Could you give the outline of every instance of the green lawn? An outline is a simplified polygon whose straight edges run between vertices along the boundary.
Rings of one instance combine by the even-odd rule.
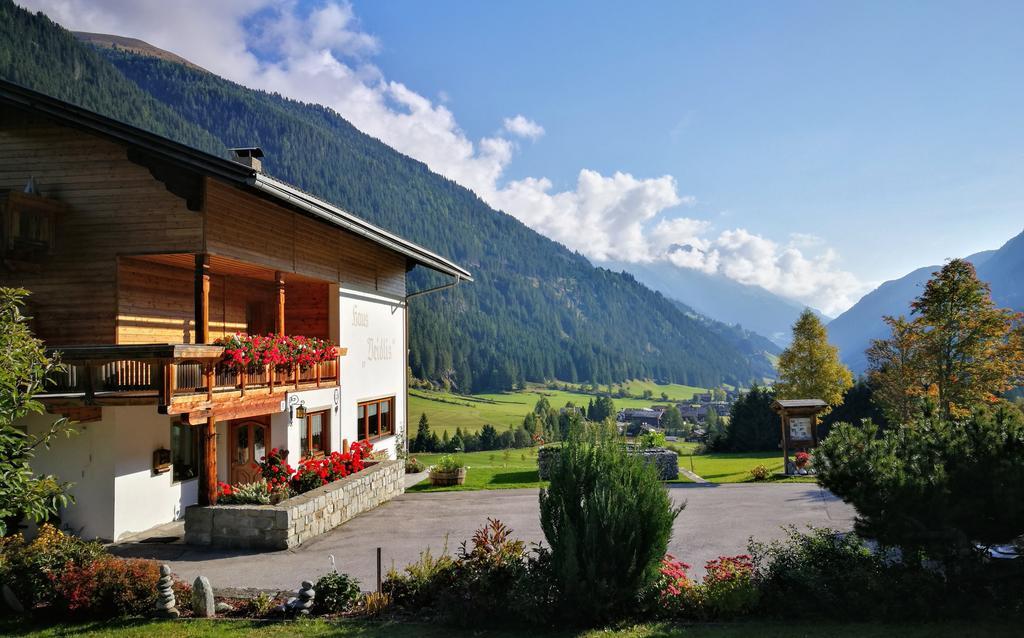
[[[501,430],[511,425],[519,426],[525,416],[543,395],[555,409],[562,407],[568,402],[585,407],[594,396],[578,392],[568,392],[561,390],[550,390],[542,386],[532,386],[527,389],[515,392],[472,395],[461,395],[445,392],[409,389],[409,404],[410,433],[414,434],[420,415],[425,413],[432,428],[440,437],[446,429],[451,436],[459,426],[465,431],[478,431],[486,422]],[[674,398],[689,399],[694,392],[703,389],[677,385],[660,386],[651,382],[636,381],[638,394],[644,389],[651,389],[654,394],[654,399],[613,399],[616,409],[648,407],[659,402],[660,393],[664,391]]]
[[[459,454],[468,467],[465,486],[434,487],[426,480],[412,487],[408,491],[441,491],[464,490],[499,489],[537,487],[544,485],[538,478],[536,459],[536,448],[501,450]],[[436,462],[441,454],[415,454],[411,455],[428,466]]]
[[[814,477],[775,478],[774,474],[783,472],[783,462],[781,452],[777,451],[767,452],[717,453],[690,456],[687,454],[679,457],[680,467],[690,469],[692,459],[692,471],[711,483],[736,483],[753,481],[750,470],[758,465],[765,465],[772,474],[772,482],[816,482]],[[686,452],[692,451],[692,447],[688,450],[681,446],[693,446],[693,444],[680,444],[674,443],[669,446],[679,448]],[[679,482],[688,482],[682,475]]]
[[[137,619],[73,625],[31,625],[27,623],[0,622],[0,635],[29,638],[84,636],[92,638],[140,638],[154,636],[165,638],[242,638],[249,636],[316,638],[655,638],[735,638],[755,636],[761,638],[817,638],[823,636],[839,638],[967,638],[984,636],[997,638],[1020,636],[1020,625],[1008,623],[983,622],[905,625],[868,623],[847,624],[783,622],[748,622],[682,625],[652,623],[614,629],[583,631],[548,631],[540,629],[505,630],[458,629],[430,623],[405,623],[356,621],[328,622],[317,620],[290,622],[255,622],[236,620],[201,620],[155,621]]]
[[[540,487],[545,484],[538,479],[536,465],[536,448],[499,451],[473,452],[459,455],[469,467],[465,485],[449,487],[432,487],[427,480],[413,487],[409,491],[437,491],[499,489]],[[773,473],[782,471],[782,461],[780,452],[756,452],[752,453],[716,453],[692,456],[693,472],[712,483],[735,483],[753,481],[749,471],[756,465],[763,464]],[[413,456],[428,466],[436,462],[441,454],[414,454]],[[679,442],[669,444],[673,448],[691,453],[697,444]],[[806,477],[779,479],[773,477],[772,482],[815,482],[814,477]],[[691,458],[687,453],[679,457],[680,468],[691,469]],[[686,483],[690,480],[681,475],[677,482]]]

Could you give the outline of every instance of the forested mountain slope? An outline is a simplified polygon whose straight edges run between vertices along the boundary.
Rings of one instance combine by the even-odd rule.
[[[410,340],[412,373],[424,378],[453,380],[461,391],[507,388],[524,380],[558,379],[604,383],[631,378],[648,378],[700,386],[747,382],[760,375],[734,343],[676,307],[674,302],[638,283],[632,276],[592,267],[585,258],[536,233],[508,215],[491,209],[473,193],[361,132],[332,110],[245,88],[193,67],[115,50],[95,51],[41,16],[33,16],[0,0],[1,31],[6,31],[0,55],[0,76],[198,147],[220,153],[227,146],[259,145],[266,151],[265,170],[463,264],[473,271],[477,282],[411,300]],[[411,289],[431,285],[428,274],[412,272]],[[34,55],[22,53],[30,45]]]

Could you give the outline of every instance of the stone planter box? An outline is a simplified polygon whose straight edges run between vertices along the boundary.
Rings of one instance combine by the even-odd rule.
[[[678,467],[678,455],[674,451],[663,448],[652,448],[646,449],[630,448],[630,453],[640,455],[646,462],[654,464],[657,470],[659,479],[664,481],[678,479],[679,474]],[[541,480],[549,480],[554,466],[560,459],[560,448],[558,444],[544,446],[538,449],[538,475]]]
[[[293,548],[314,537],[324,533],[404,492],[405,486],[404,460],[387,460],[378,462],[357,473],[274,505],[224,505],[187,507],[185,515],[185,540],[186,544],[231,548],[278,550]]]
[[[467,472],[466,468],[458,468],[460,469],[445,471],[432,469],[429,473],[429,478],[433,486],[443,486],[464,485]]]

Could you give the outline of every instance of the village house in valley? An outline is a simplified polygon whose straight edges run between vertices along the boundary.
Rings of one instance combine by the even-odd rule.
[[[24,425],[34,431],[48,426],[59,413],[79,421],[78,434],[39,454],[33,468],[71,482],[76,503],[62,512],[62,524],[86,536],[113,540],[182,517],[186,506],[216,502],[218,481],[234,483],[255,479],[254,462],[272,448],[287,449],[292,466],[303,457],[343,450],[365,439],[394,459],[396,440],[406,430],[407,272],[420,265],[459,281],[471,281],[470,273],[450,261],[261,172],[258,149],[239,149],[235,161],[216,157],[6,82],[0,82],[0,209],[3,213],[1,285],[28,288],[32,328],[50,349],[60,351],[68,369],[42,398],[49,414],[34,416]],[[269,367],[249,373],[219,365],[225,349],[212,342],[235,333],[295,335],[328,340],[338,346],[338,356],[286,372]]]

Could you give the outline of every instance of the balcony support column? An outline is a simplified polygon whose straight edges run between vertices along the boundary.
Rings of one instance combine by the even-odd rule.
[[[282,271],[275,271],[276,297],[275,324],[275,332],[282,337],[285,333],[285,299],[286,297],[284,280]]]
[[[194,299],[195,321],[195,344],[205,344],[210,342],[209,327],[209,304],[210,282],[210,271],[209,256],[205,254],[195,254],[195,280]]]
[[[197,426],[200,430],[200,439],[202,443],[203,455],[203,465],[201,475],[201,481],[199,493],[199,505],[215,505],[217,501],[218,486],[216,421],[212,415],[206,419],[205,424],[201,423]]]

